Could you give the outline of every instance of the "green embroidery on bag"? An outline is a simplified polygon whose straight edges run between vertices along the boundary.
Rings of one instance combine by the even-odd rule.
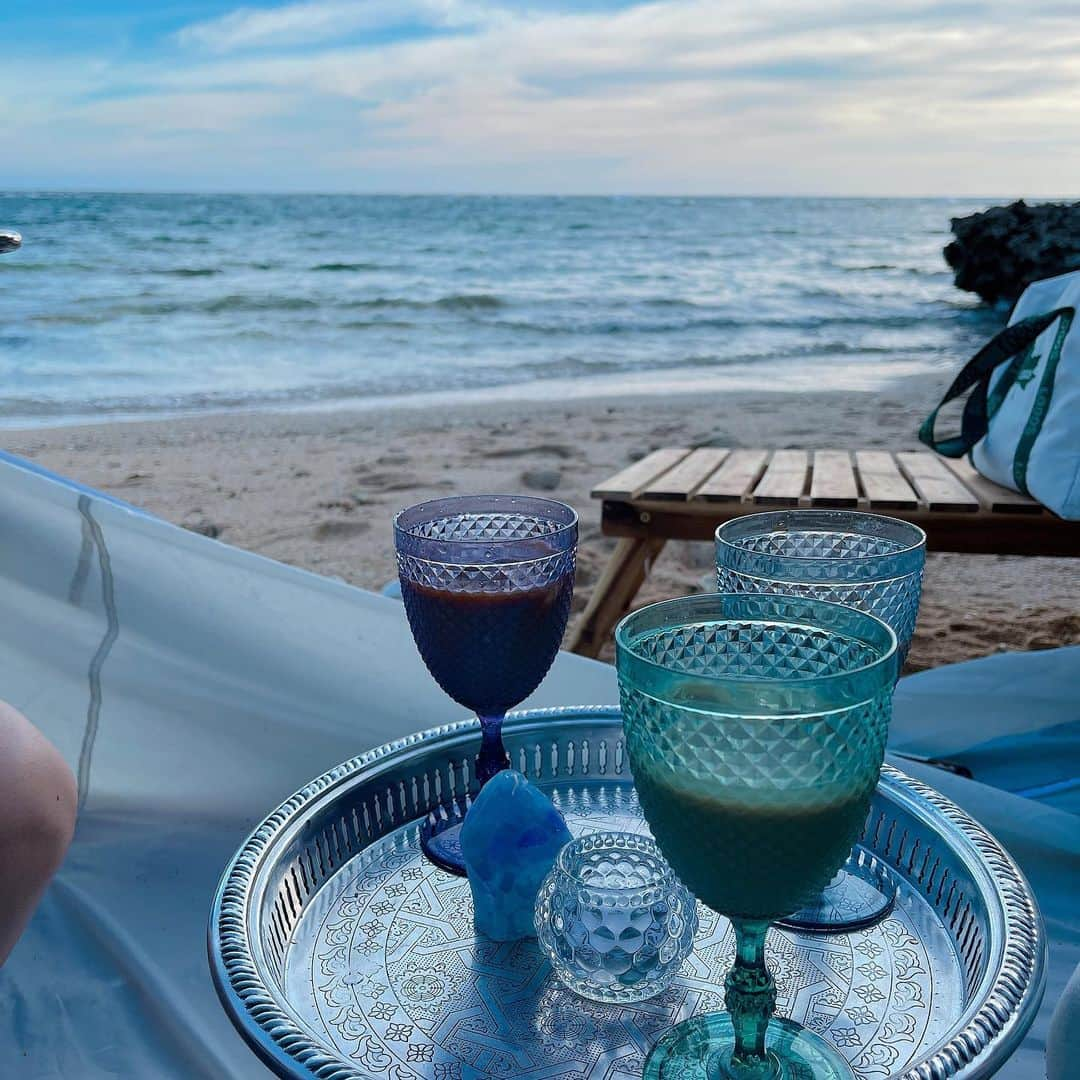
[[[1035,377],[1038,364],[1041,359],[1041,354],[1030,352],[1029,356],[1021,366],[1016,376],[1016,381],[1022,388],[1026,388]]]
[[[1013,466],[1013,476],[1018,490],[1030,496],[1026,478],[1031,451],[1040,431],[1051,402],[1056,371],[1064,343],[1072,324],[1075,312],[1067,309],[1061,316],[1058,329],[1048,356],[1046,366],[1024,429],[1015,452]]]
[[[1026,350],[1014,356],[1006,369],[998,379],[989,395],[987,403],[987,416],[988,420],[994,416],[1000,407],[1017,377],[1017,373],[1027,365],[1033,355],[1034,341]]]

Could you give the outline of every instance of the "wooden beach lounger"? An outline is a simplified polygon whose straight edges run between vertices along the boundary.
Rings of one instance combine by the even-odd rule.
[[[969,553],[1080,556],[1080,522],[1063,521],[1030,498],[987,481],[964,460],[948,460],[927,452],[732,449],[667,447],[657,450],[594,487],[592,497],[602,500],[602,531],[620,540],[567,647],[580,654],[596,657],[620,617],[629,609],[648,569],[669,539],[712,541],[717,524],[739,516],[784,507],[856,508],[913,521],[926,531],[929,550]]]

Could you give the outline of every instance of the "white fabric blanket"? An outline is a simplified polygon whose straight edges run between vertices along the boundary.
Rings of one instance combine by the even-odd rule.
[[[257,1078],[269,1075],[235,1034],[211,990],[205,951],[206,913],[221,870],[242,839],[265,813],[310,778],[369,746],[462,715],[422,669],[399,604],[190,534],[15,460],[0,461],[0,695],[22,710],[57,744],[78,774],[83,805],[74,847],[29,929],[0,974],[0,1076],[32,1080],[98,1080],[102,1078]],[[1080,950],[1080,839],[1074,817],[928,770],[915,770],[981,818],[1011,848],[1036,883],[1055,940],[1051,992],[1059,991]],[[564,654],[529,705],[614,702],[614,672],[607,666]],[[1030,1039],[1000,1075],[1009,1080],[1038,1080],[1048,1010]]]

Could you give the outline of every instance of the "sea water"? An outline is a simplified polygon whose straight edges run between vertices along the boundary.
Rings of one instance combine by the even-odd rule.
[[[647,391],[677,386],[754,388],[876,386],[896,372],[928,371],[939,382],[999,326],[1004,318],[955,288],[940,251],[949,238],[949,218],[981,207],[971,200],[162,195],[0,192],[0,227],[21,231],[25,246],[0,258],[0,424],[46,423],[254,407],[366,405],[421,395],[507,395],[527,386],[531,396]]]

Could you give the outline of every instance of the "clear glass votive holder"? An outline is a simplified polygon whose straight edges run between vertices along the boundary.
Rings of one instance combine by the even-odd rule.
[[[558,978],[570,989],[585,998],[611,1003],[639,1002],[658,995],[670,984],[693,947],[697,926],[696,901],[667,864],[653,840],[638,834],[610,832],[587,835],[566,844],[538,892],[534,922],[538,939]]]

